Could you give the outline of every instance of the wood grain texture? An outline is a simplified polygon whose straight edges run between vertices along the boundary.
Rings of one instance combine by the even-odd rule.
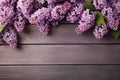
[[[9,66],[11,67],[5,66],[1,66],[0,69],[0,80],[120,80],[120,66],[116,66],[108,65],[110,66],[104,65],[96,66],[90,65],[92,66],[87,66],[83,65],[85,66]]]
[[[120,45],[23,45],[21,49],[11,49],[7,46],[4,46],[0,47],[0,64],[120,64]]]
[[[81,35],[78,35],[74,30],[76,26],[77,25],[71,24],[62,24],[57,27],[55,27],[52,29],[52,33],[49,35],[48,36],[44,35],[41,33],[39,31],[35,25],[28,26],[27,30],[20,34],[20,44],[55,44],[64,43],[62,44],[66,43],[64,44],[69,43],[77,43],[75,44],[82,43],[120,43],[120,42],[119,38],[118,40],[116,40],[113,38],[112,38],[111,34],[109,34],[104,38],[100,40],[97,40],[94,36],[91,29],[90,31],[89,31]]]
[[[27,27],[27,30],[22,33],[18,34],[20,35],[20,47],[16,49],[11,49],[9,46],[5,45],[1,45],[0,48],[0,80],[120,80],[120,39],[116,40],[112,38],[110,34],[109,34],[103,39],[99,40],[95,39],[93,35],[91,30],[81,35],[77,35],[74,30],[76,25],[74,24],[65,24],[65,23],[53,29],[51,35],[46,36],[40,33],[35,25],[31,25]]]

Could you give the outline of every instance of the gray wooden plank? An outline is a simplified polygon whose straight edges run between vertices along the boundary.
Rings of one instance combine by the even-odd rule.
[[[8,47],[10,46],[1,46],[0,49],[0,64],[120,64],[120,45],[24,45],[19,49],[12,49]]]
[[[104,38],[100,40],[97,40],[94,36],[92,32],[92,30],[85,33],[81,35],[76,34],[76,32],[74,30],[76,26],[75,24],[63,24],[59,25],[59,26],[52,29],[52,34],[48,35],[49,36],[44,35],[41,33],[39,31],[35,25],[31,25],[27,27],[27,30],[20,34],[21,43],[26,44],[39,44],[37,43],[42,44],[49,44],[49,43],[51,44],[56,43],[54,44],[59,43],[120,43],[120,42],[119,38],[118,40],[116,40],[109,34]]]
[[[0,66],[0,80],[120,80],[120,66],[118,65],[113,65],[115,66],[109,65],[102,65],[98,66],[96,65],[88,66],[82,65],[80,66]]]

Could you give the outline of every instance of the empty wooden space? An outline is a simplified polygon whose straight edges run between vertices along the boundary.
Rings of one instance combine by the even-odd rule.
[[[82,35],[77,35],[74,31],[74,30],[76,26],[75,24],[63,23],[57,27],[53,28],[51,34],[47,36],[42,34],[38,31],[37,27],[33,25],[28,26],[27,30],[23,33],[19,34],[20,38],[19,47],[16,49],[12,49],[7,45],[4,44],[0,46],[0,80],[120,80],[120,39],[116,40],[111,37],[111,34],[108,34],[104,39],[98,40],[92,35],[92,30],[91,30],[87,32]]]
[[[91,65],[92,66],[87,65],[83,65],[73,66],[75,65],[69,66],[71,65],[67,66],[65,65],[61,66],[57,66],[53,65],[54,66],[9,66],[11,67],[7,66],[1,66],[0,69],[0,78],[1,78],[0,80],[6,80],[4,79],[9,80],[7,79],[12,80],[120,80],[120,66],[103,66],[99,65],[101,66]]]

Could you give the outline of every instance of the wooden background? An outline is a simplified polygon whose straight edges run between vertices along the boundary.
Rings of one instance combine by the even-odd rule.
[[[36,26],[32,25],[28,26],[27,30],[23,33],[19,34],[21,38],[20,39],[19,48],[15,49],[11,49],[8,45],[1,45],[0,48],[0,80],[120,80],[120,39],[116,40],[111,37],[109,33],[104,39],[100,40],[95,39],[91,31],[89,31],[84,34],[80,36],[78,35],[74,32],[75,24],[71,24],[67,23],[67,24],[64,23],[59,26],[53,29],[51,35],[47,36],[44,35],[39,32]]]

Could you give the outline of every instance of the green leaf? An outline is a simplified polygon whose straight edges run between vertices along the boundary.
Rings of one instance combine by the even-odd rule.
[[[5,28],[1,26],[0,26],[0,32],[3,32],[1,31]]]
[[[112,36],[116,39],[118,39],[120,36],[120,30],[116,30],[118,31],[112,31]]]
[[[97,11],[96,14],[96,21],[95,19],[96,23],[96,24],[101,25],[102,25],[106,26],[106,22],[103,16],[100,11]]]
[[[84,4],[84,7],[87,9],[94,10],[95,9],[94,5],[90,2],[88,1],[90,0],[86,0]]]

